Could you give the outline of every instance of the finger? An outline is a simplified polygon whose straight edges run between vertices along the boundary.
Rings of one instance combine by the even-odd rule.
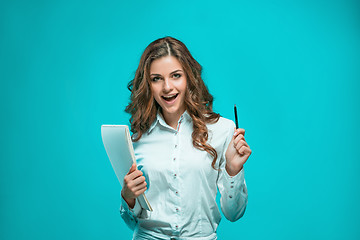
[[[242,156],[246,155],[250,155],[252,151],[251,150],[251,149],[245,146],[243,146],[239,149],[238,153]]]
[[[241,140],[235,147],[238,151],[239,152],[242,147],[249,148],[246,143],[245,141]]]
[[[128,185],[129,184],[136,178],[143,175],[143,173],[141,171],[137,170],[133,171],[132,173],[125,175],[124,180],[124,184]]]
[[[240,139],[234,147],[238,150],[243,146],[246,146],[247,144],[244,140]]]
[[[249,146],[245,140],[244,139],[240,139],[238,143],[242,144],[240,145],[245,145],[243,146],[249,147]]]
[[[134,172],[136,169],[136,163],[133,163],[129,170],[128,174]]]
[[[239,143],[235,146],[235,147],[238,152],[239,152],[241,148],[243,145]]]
[[[146,182],[143,182],[143,183],[132,188],[132,190],[134,193],[145,188],[147,188],[147,186]]]
[[[141,184],[145,182],[145,178],[144,176],[140,176],[134,179],[133,180],[131,183],[132,186],[136,186]]]
[[[235,129],[234,133],[234,137],[235,137],[240,134],[245,135],[245,129],[239,128],[237,129]]]
[[[242,156],[245,154],[246,148],[245,146],[241,146],[239,150],[238,149],[238,153]]]
[[[250,156],[252,152],[253,151],[249,148],[246,148],[245,153],[246,154]]]
[[[132,187],[131,188],[127,188],[125,192],[124,196],[128,198],[136,198],[135,193],[136,195],[136,192],[143,189],[144,188]]]
[[[242,134],[238,134],[240,135],[237,135],[233,142],[234,142],[234,146],[235,145],[241,140],[244,140],[245,141],[244,135]]]
[[[137,197],[144,193],[147,189],[146,187],[142,189],[135,192],[135,197]]]
[[[144,175],[143,174],[140,170],[136,170],[131,173],[129,174],[128,175],[129,180],[133,180],[139,177],[140,176]]]

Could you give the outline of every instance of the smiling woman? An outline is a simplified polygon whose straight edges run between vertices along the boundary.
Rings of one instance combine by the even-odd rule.
[[[213,99],[201,77],[202,67],[192,56],[184,44],[180,41],[171,37],[165,37],[154,41],[144,51],[134,78],[128,85],[131,95],[131,100],[125,111],[131,114],[130,122],[136,161],[133,165],[124,179],[123,188],[121,192],[122,202],[120,209],[121,216],[129,227],[134,230],[134,239],[217,239],[216,230],[221,218],[216,201],[217,188],[221,195],[220,205],[225,217],[231,221],[235,221],[243,216],[247,203],[247,188],[245,183],[243,166],[251,154],[251,150],[244,138],[245,129],[235,129],[235,124],[230,120],[223,118],[212,110]],[[145,191],[153,209],[152,213],[143,209],[135,199]]]
[[[151,86],[151,90],[156,101],[162,109],[162,113],[164,117],[167,124],[175,129],[176,129],[177,123],[178,120],[185,110],[185,104],[184,104],[187,82],[186,76],[183,74],[183,70],[181,64],[175,57],[171,56],[167,56],[154,60],[151,65],[150,71],[152,78]]]

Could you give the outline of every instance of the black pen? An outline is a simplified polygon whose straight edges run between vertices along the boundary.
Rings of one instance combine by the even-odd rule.
[[[239,128],[238,123],[237,111],[236,104],[234,104],[234,108],[235,118],[236,129],[238,129]]]

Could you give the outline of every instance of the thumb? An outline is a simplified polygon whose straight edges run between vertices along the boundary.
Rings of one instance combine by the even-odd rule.
[[[234,131],[231,139],[228,145],[227,150],[227,151],[229,150],[233,150],[234,148],[234,141],[238,134],[236,127],[234,127]]]
[[[137,167],[136,163],[134,162],[131,167],[128,173],[131,173],[135,171]]]
[[[233,135],[231,141],[232,142],[233,142],[238,134],[236,127],[234,127],[234,130]]]

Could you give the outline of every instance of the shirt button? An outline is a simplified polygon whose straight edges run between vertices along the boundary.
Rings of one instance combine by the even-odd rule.
[[[176,172],[174,175],[174,178],[178,177],[177,176]]]
[[[177,144],[176,143],[175,148],[177,148]]]
[[[232,198],[232,195],[229,195],[229,198]]]
[[[174,192],[177,194],[178,194],[178,191]]]
[[[173,158],[173,161],[177,160],[175,159],[177,158]]]
[[[235,186],[230,186],[232,188]]]
[[[176,209],[177,213],[179,210],[177,207]]]

